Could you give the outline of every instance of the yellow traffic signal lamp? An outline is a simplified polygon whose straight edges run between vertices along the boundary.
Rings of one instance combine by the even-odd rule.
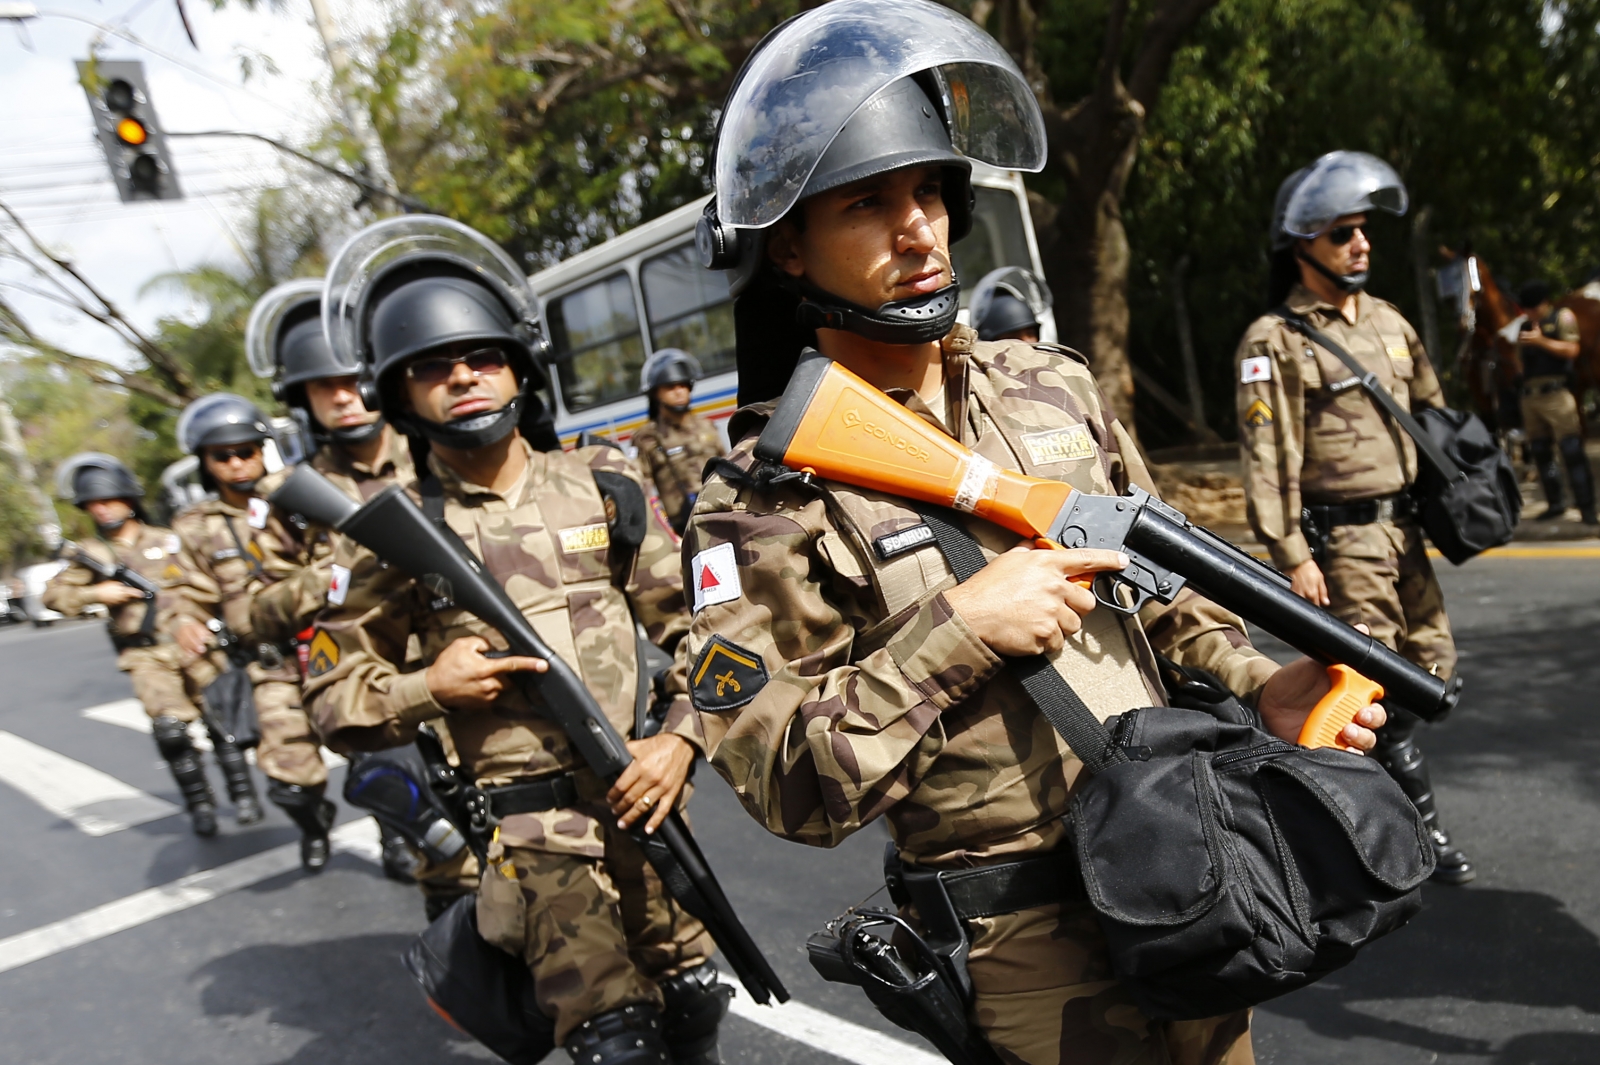
[[[166,142],[150,98],[141,62],[100,60],[78,63],[79,76],[89,101],[97,134],[122,201],[181,199],[183,195],[167,149]]]

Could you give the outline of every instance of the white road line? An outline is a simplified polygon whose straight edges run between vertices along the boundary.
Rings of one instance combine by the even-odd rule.
[[[944,1057],[793,1000],[783,1005],[760,1006],[741,994],[732,999],[730,1010],[734,1015],[798,1042],[857,1065],[948,1065]]]
[[[98,770],[16,736],[0,730],[0,782],[8,784],[90,836],[100,836],[176,814],[181,808],[148,794]]]
[[[134,697],[86,708],[80,712],[81,717],[149,734],[151,730],[150,720],[141,703]],[[204,751],[210,751],[212,746],[202,724],[196,722],[190,726],[190,734],[195,747]],[[330,769],[347,764],[345,758],[325,748],[321,748],[320,752],[324,762]]]
[[[295,841],[215,868],[191,874],[170,883],[142,891],[47,925],[0,940],[0,972],[4,972],[189,908],[300,868],[299,843]],[[369,817],[338,826],[331,834],[334,851],[346,851],[373,862],[382,860],[375,822]]]

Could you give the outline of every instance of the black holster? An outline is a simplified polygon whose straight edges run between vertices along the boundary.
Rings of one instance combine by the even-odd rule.
[[[1324,573],[1328,567],[1327,548],[1331,534],[1331,526],[1325,526],[1317,521],[1310,508],[1303,508],[1300,517],[1301,530],[1311,552],[1312,558]]]

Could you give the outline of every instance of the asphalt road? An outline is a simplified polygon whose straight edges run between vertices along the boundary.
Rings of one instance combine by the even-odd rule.
[[[1600,1061],[1600,853],[1600,734],[1590,709],[1600,685],[1600,558],[1485,559],[1442,574],[1468,680],[1467,696],[1451,722],[1424,732],[1447,824],[1480,867],[1479,881],[1466,889],[1428,888],[1421,917],[1332,978],[1256,1011],[1256,1056],[1265,1063],[1426,1062],[1562,1065]],[[319,877],[287,872],[188,908],[0,972],[0,1061],[20,1063],[432,1063],[494,1059],[428,1010],[397,958],[424,923],[416,889],[386,881],[368,859],[342,852]],[[226,815],[219,839],[198,841],[179,815],[92,837],[7,784],[0,785],[0,963],[7,938],[293,841],[296,833],[275,809],[264,824],[240,831]],[[883,832],[872,827],[832,852],[779,843],[754,826],[713,775],[704,772],[692,810],[698,835],[730,895],[799,1002],[911,1042],[878,1017],[854,989],[829,986],[814,977],[800,950],[806,933],[876,889]],[[52,630],[0,630],[0,729],[174,803],[179,799],[147,736],[82,716],[80,710],[129,696],[99,626],[77,623]],[[725,1024],[725,1060],[756,1065],[824,1065],[841,1059],[738,1017]]]

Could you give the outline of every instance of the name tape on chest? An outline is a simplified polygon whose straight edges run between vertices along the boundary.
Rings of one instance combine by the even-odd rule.
[[[666,449],[666,454],[670,457],[675,457],[682,454],[686,451],[686,445],[682,445],[680,444]]]
[[[1392,363],[1396,376],[1403,378],[1408,378],[1412,376],[1414,371],[1413,359],[1408,346],[1401,345],[1387,347],[1387,353]]]
[[[729,602],[740,598],[742,590],[733,543],[724,543],[696,554],[691,561],[694,596],[693,610],[697,613],[706,606]]]
[[[247,501],[247,521],[250,527],[257,530],[265,530],[270,513],[270,504],[264,499],[253,497]]]
[[[307,670],[310,677],[318,677],[332,670],[338,663],[340,655],[337,643],[326,631],[318,628],[309,646],[307,657]]]
[[[155,561],[159,560],[165,557],[167,552],[160,546],[153,546],[145,549],[142,553],[144,558],[148,560]]]
[[[563,553],[572,554],[606,549],[610,546],[609,529],[608,525],[602,522],[559,530],[557,536]]]
[[[873,541],[874,551],[882,561],[888,561],[934,541],[934,532],[926,523],[920,524],[880,537]]]
[[[1240,365],[1240,384],[1246,384],[1268,381],[1272,380],[1272,358],[1268,356],[1252,356],[1242,359]]]
[[[711,712],[729,710],[745,705],[754,699],[769,678],[769,673],[760,655],[731,642],[718,635],[713,635],[698,656],[690,675],[691,701],[698,710]]]
[[[1095,457],[1095,447],[1087,426],[1079,425],[1063,429],[1046,430],[1022,435],[1020,439],[1028,451],[1034,465],[1082,461]]]
[[[331,566],[329,587],[327,600],[330,605],[340,606],[344,604],[350,588],[351,576],[351,569],[336,564]]]

